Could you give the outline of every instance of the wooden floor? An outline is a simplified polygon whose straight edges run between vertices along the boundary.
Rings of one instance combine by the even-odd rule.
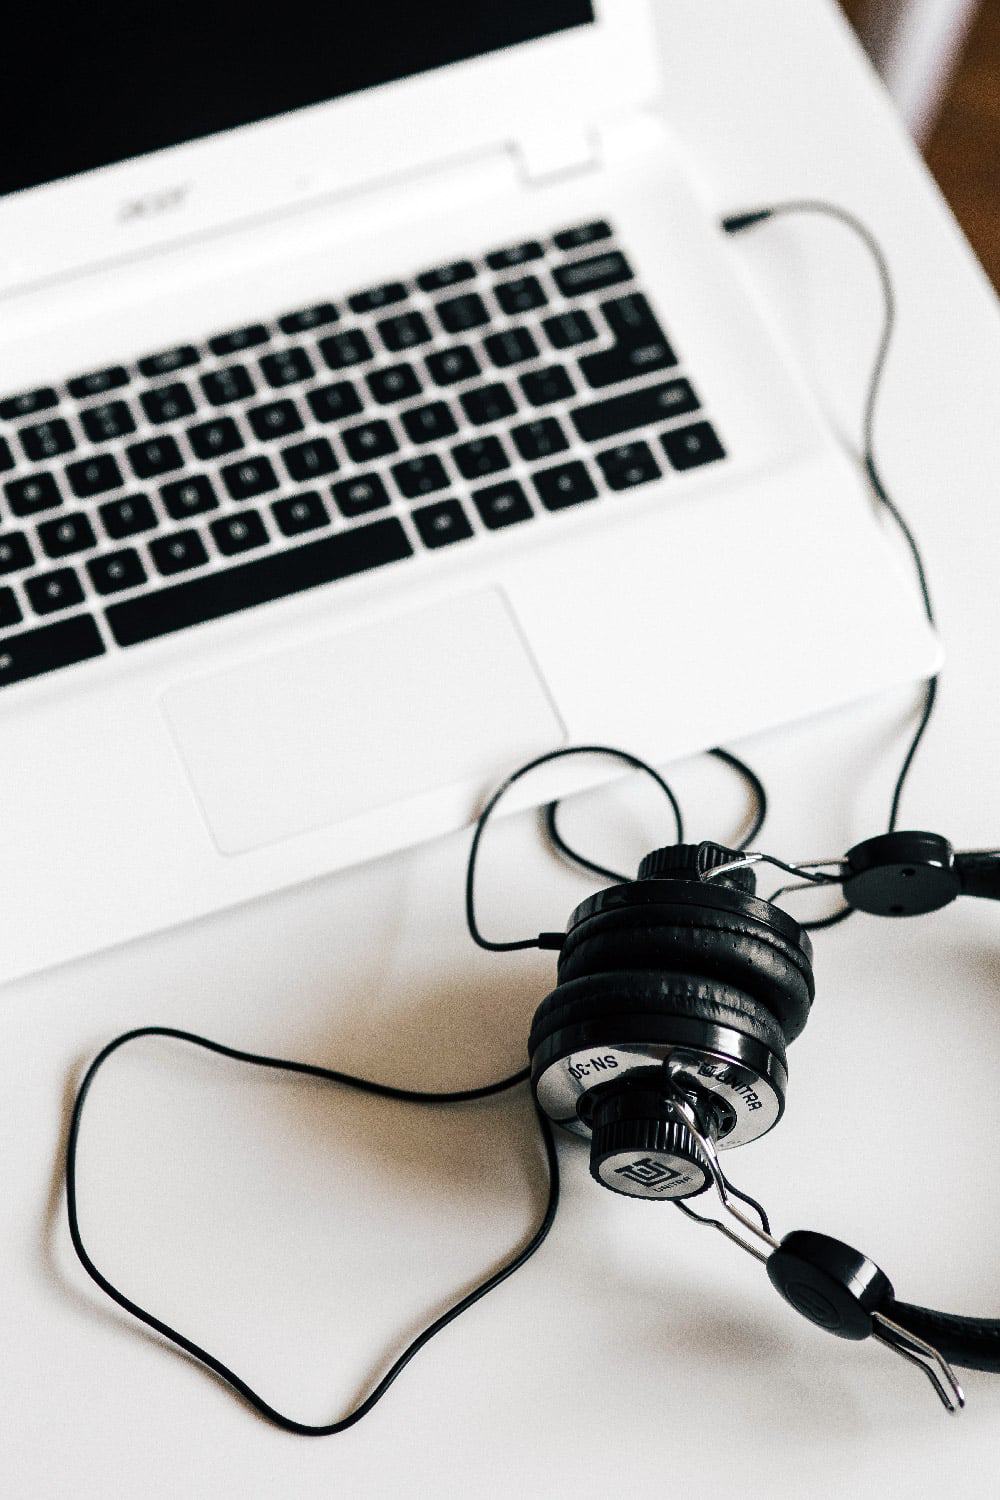
[[[1000,0],[983,0],[963,57],[950,87],[936,127],[925,151],[927,162],[995,286],[1000,290]],[[865,0],[841,0],[849,16],[856,18]]]

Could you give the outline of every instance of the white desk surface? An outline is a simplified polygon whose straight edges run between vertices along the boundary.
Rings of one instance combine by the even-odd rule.
[[[81,1066],[116,1030],[154,1021],[416,1085],[453,1087],[498,1076],[520,1061],[532,1008],[551,985],[552,955],[482,955],[465,938],[459,898],[468,838],[458,837],[19,984],[3,997],[0,1054],[0,1483],[13,1500],[60,1497],[471,1496],[711,1493],[758,1497],[995,1495],[1000,1378],[968,1372],[966,1415],[947,1420],[922,1377],[881,1348],[831,1340],[786,1310],[752,1260],[676,1214],[614,1199],[591,1185],[582,1147],[563,1145],[564,1201],[553,1234],[533,1263],[424,1350],[375,1412],[347,1435],[312,1442],[269,1428],[201,1369],[119,1314],[84,1277],[67,1244],[59,1161],[66,1108]],[[100,1263],[137,1296],[219,1352],[280,1407],[314,1422],[341,1412],[419,1324],[521,1239],[542,1202],[527,1098],[427,1114],[253,1073],[163,1044],[120,1056],[92,1098],[81,1186],[86,1229]],[[944,831],[960,846],[1000,845],[1000,604],[997,597],[1000,350],[996,302],[831,0],[660,0],[670,119],[719,211],[810,193],[851,205],[879,232],[892,261],[901,315],[877,430],[885,474],[925,546],[948,654],[938,717],[910,780],[903,821]],[[812,1226],[852,1240],[888,1268],[902,1297],[962,1311],[999,1314],[1000,1183],[994,1170],[1000,1126],[1000,913],[970,902],[910,925],[859,919],[817,938],[818,997],[808,1030],[792,1049],[788,1113],[777,1132],[729,1163],[736,1180],[764,1197],[779,1231]],[[881,827],[911,717],[912,696],[863,706],[745,746],[773,792],[767,847],[797,857],[829,855]],[[870,266],[846,233],[819,222],[775,225],[740,241],[740,250],[819,384],[833,421],[853,435],[878,312]],[[558,926],[586,885],[540,851],[528,818],[498,828],[483,896],[495,928],[514,933]],[[566,813],[573,830],[630,860],[667,834],[655,801],[609,794]],[[740,817],[739,793],[717,765],[676,767],[675,780],[697,834],[727,837]]]

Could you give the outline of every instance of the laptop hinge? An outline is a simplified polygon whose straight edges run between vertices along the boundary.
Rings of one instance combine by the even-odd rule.
[[[597,131],[583,126],[578,129],[562,129],[521,138],[516,144],[515,151],[522,177],[526,183],[534,185],[592,169],[600,164],[600,145]]]

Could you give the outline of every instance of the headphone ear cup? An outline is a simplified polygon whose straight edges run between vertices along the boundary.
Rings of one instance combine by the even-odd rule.
[[[559,985],[542,1003],[535,1016],[529,1039],[529,1054],[533,1059],[540,1045],[558,1033],[567,1032],[567,1050],[573,1050],[572,1029],[586,1027],[589,1033],[578,1045],[602,1040],[592,1035],[596,1027],[608,1030],[607,1040],[622,1039],[630,1021],[641,1021],[647,1040],[660,1040],[655,1030],[669,1031],[671,1021],[682,1020],[731,1029],[760,1043],[785,1063],[785,1038],[780,1024],[766,1006],[745,992],[719,981],[651,971],[622,971],[587,975]]]
[[[783,1045],[795,1039],[805,1026],[814,991],[811,966],[794,944],[738,912],[666,903],[605,910],[589,917],[569,933],[559,961],[560,989],[567,983],[586,976],[612,972],[663,971],[712,982],[738,992],[763,1006],[780,1027]]]
[[[653,876],[607,888],[587,899],[573,913],[560,951],[557,988],[538,1007],[529,1038],[532,1083],[537,1104],[554,1121],[606,1144],[602,1100],[632,1097],[632,1089],[676,1072],[678,1065],[698,1094],[709,1096],[719,1143],[737,1147],[769,1131],[782,1115],[787,1083],[786,1046],[804,1027],[813,996],[811,945],[807,933],[785,913],[741,887],[701,881],[697,872],[676,878]],[[652,1150],[645,1116],[622,1118],[619,1145]]]

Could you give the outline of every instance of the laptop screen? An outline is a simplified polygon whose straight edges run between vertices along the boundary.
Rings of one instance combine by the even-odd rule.
[[[144,6],[133,0],[103,0],[99,6],[80,4],[52,9],[44,4],[19,5],[15,40],[0,69],[0,194],[7,194],[261,120],[594,21],[592,0],[432,0],[365,0],[348,6],[335,0],[281,0],[273,8],[245,0],[180,0]]]

